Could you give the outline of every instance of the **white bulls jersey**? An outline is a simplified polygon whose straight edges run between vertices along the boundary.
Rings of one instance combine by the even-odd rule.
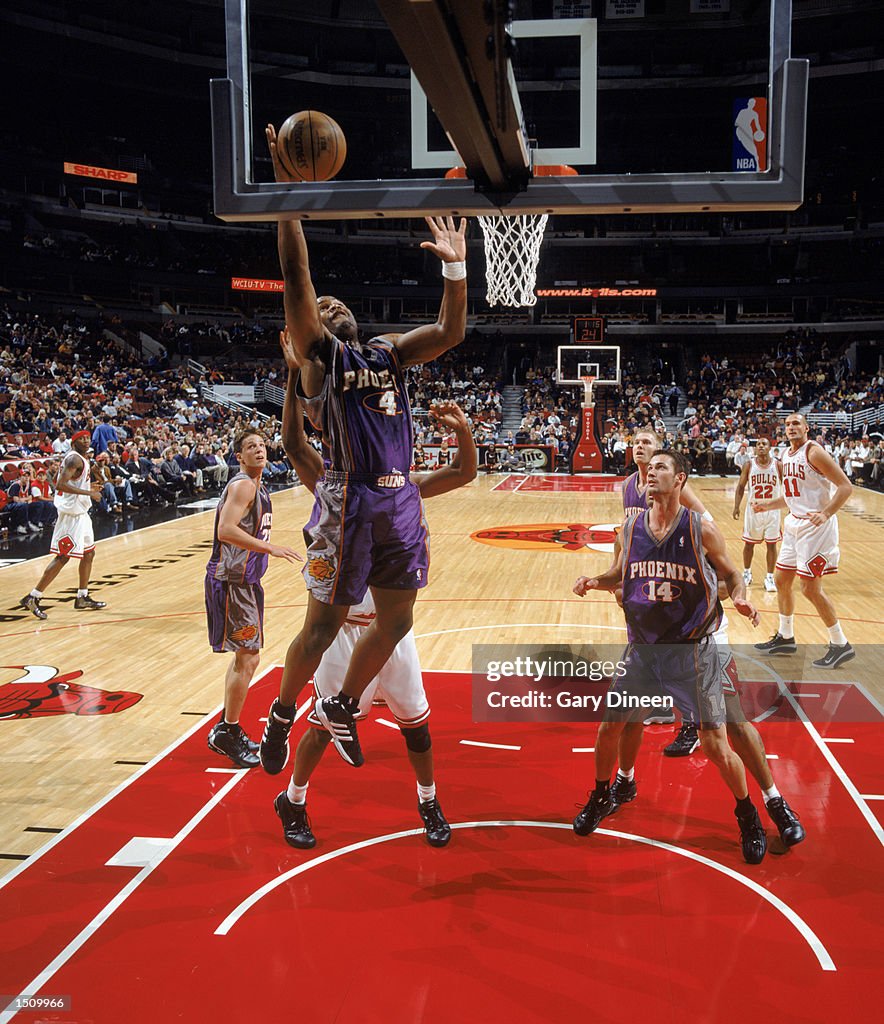
[[[398,725],[405,728],[421,725],[429,716],[430,710],[423,684],[422,674],[413,630],[409,630],[393,651],[392,655],[360,697],[357,719],[367,717],[375,698],[382,699]],[[364,631],[376,617],[376,609],[370,589],[361,603],[351,606],[345,621],[331,645],[324,654],[314,676],[314,690],[317,696],[326,697],[340,692],[357,643]],[[321,727],[314,710],[310,710],[307,717],[308,724],[315,727]]]
[[[59,513],[70,515],[80,515],[88,512],[92,504],[90,494],[83,495],[65,492],[56,492],[54,499],[54,504]],[[82,490],[88,491],[90,487],[90,463],[85,457],[79,456],[82,462],[83,468],[81,475],[71,481],[72,485]],[[59,473],[61,473],[70,460],[76,457],[76,453],[69,453],[63,461]]]
[[[351,606],[349,610],[345,621],[346,625],[368,627],[376,616],[376,611],[371,590],[368,589],[363,600],[358,604]]]
[[[762,466],[753,458],[750,462],[748,482],[749,492],[749,502],[772,499],[780,497],[780,476],[777,464],[772,458],[766,466]]]
[[[782,459],[782,478],[783,496],[792,515],[801,518],[806,518],[809,513],[821,510],[829,503],[835,486],[814,468],[808,460],[808,454],[812,446],[818,446],[816,442],[808,440],[795,452],[788,450],[784,452]]]

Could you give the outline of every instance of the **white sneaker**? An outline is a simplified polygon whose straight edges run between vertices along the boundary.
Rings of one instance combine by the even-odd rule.
[[[743,569],[743,580],[744,584],[748,586],[752,583],[752,574],[751,569]]]
[[[776,592],[777,588],[773,574],[767,574],[764,581],[764,588],[766,592]]]

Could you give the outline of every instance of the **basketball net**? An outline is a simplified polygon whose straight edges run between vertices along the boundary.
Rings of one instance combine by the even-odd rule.
[[[483,231],[486,266],[486,300],[491,306],[528,307],[536,305],[535,287],[540,250],[549,215],[482,215],[478,217]],[[577,175],[577,170],[567,165],[538,165],[533,168],[533,177],[564,177]],[[455,167],[446,171],[445,178],[466,178],[464,167]]]
[[[487,216],[480,215],[478,219],[483,231],[486,262],[486,300],[490,306],[528,307],[536,304],[535,288],[540,249],[549,215]]]
[[[592,394],[593,388],[596,378],[594,375],[582,375],[581,379],[584,389],[584,407],[592,407]]]

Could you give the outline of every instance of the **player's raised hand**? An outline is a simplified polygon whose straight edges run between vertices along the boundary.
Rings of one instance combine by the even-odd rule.
[[[457,228],[453,217],[426,217],[425,219],[433,235],[433,241],[425,241],[421,243],[421,247],[432,252],[443,262],[457,262],[466,260],[466,218],[461,218]]]
[[[757,627],[760,621],[760,617],[758,612],[752,604],[746,598],[734,598],[733,605],[739,614],[749,619],[753,627]]]
[[[469,425],[461,408],[454,402],[447,401],[434,403],[430,406],[429,414],[441,424],[454,430],[461,429],[469,429]]]
[[[286,328],[279,333],[280,344],[284,360],[289,370],[298,370],[300,366],[299,358],[295,349],[294,343]]]
[[[582,576],[577,579],[573,589],[574,593],[581,597],[585,596],[588,592],[597,588],[599,584],[598,578],[589,578]]]
[[[284,168],[279,158],[277,148],[277,135],[275,127],[272,124],[268,124],[265,129],[265,133],[273,166],[275,178],[276,182],[288,182],[296,180]]]
[[[293,550],[287,547],[275,545],[270,545],[270,551],[269,553],[272,557],[283,558],[294,564],[304,561],[303,557]]]

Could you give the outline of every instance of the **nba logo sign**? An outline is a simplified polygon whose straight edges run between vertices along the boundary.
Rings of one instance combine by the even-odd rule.
[[[754,97],[734,100],[733,109],[733,171],[765,171],[767,167],[767,101],[765,97]]]

